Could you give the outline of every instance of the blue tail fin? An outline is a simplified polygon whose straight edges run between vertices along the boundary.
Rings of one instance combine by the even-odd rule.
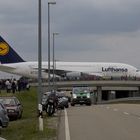
[[[11,47],[0,35],[0,63],[4,64],[7,63],[12,63],[25,62]]]

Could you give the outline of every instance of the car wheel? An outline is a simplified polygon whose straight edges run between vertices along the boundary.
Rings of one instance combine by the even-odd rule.
[[[64,106],[67,108],[70,106],[68,105]]]
[[[91,103],[87,103],[86,105],[91,106]]]
[[[2,122],[0,120],[0,128],[2,128]]]
[[[71,106],[74,106],[76,104],[72,103],[71,102]]]
[[[19,117],[20,120],[22,116],[22,112]]]
[[[64,106],[60,108],[62,109],[63,110],[64,110]]]

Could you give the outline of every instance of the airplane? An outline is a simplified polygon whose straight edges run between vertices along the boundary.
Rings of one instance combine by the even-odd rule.
[[[120,63],[99,62],[62,62],[58,61],[55,65],[56,65],[55,70],[55,76],[62,77],[73,77],[88,76],[109,77],[139,77],[140,79],[140,71],[136,68],[135,67],[128,64]],[[0,36],[0,71],[1,71],[14,74],[32,78],[38,78],[38,62],[32,61],[34,62],[28,62],[21,58],[9,44]],[[42,62],[42,78],[47,79],[48,77],[48,62],[46,61],[47,62]],[[50,74],[52,78],[53,67],[52,64],[54,63],[50,62]]]

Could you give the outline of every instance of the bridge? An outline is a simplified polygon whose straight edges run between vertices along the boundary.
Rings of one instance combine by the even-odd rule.
[[[60,90],[67,90],[71,91],[73,87],[78,86],[87,86],[91,87],[91,88],[94,92],[98,102],[101,102],[102,100],[106,100],[118,98],[125,97],[133,97],[140,96],[140,81],[132,80],[133,81],[127,80],[97,80],[91,81],[92,80],[88,81],[59,81],[55,82],[55,88],[56,88]],[[42,86],[46,87],[46,91],[49,83],[43,83]],[[35,83],[34,82],[33,86],[37,86],[39,84]],[[52,82],[51,85],[53,84]]]
[[[113,80],[108,80],[110,81],[106,80],[99,80],[95,81],[61,81],[54,83],[56,84],[58,88],[66,87],[66,88],[70,87],[83,85],[84,86],[95,87],[99,86],[104,87],[140,87],[140,81],[125,81],[117,80],[119,81]]]
[[[84,80],[86,81],[59,81],[55,82],[55,85],[59,88],[72,88],[74,86],[79,86],[83,85],[84,86],[95,87],[99,86],[106,87],[140,87],[140,81],[131,80],[133,81],[127,80],[100,80],[88,81]],[[48,86],[48,84],[49,83],[45,82],[41,85],[46,86]],[[37,83],[32,83],[31,85],[35,86],[39,85]],[[52,82],[51,85],[53,84]]]

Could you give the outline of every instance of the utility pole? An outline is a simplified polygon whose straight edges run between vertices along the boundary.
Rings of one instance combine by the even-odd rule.
[[[50,5],[53,5],[57,3],[55,2],[48,2],[48,91],[50,91],[51,90],[50,85]]]
[[[43,131],[43,114],[41,101],[42,93],[42,30],[41,23],[42,25],[41,19],[42,21],[41,16],[41,0],[38,0],[38,109],[39,125],[39,131]]]

